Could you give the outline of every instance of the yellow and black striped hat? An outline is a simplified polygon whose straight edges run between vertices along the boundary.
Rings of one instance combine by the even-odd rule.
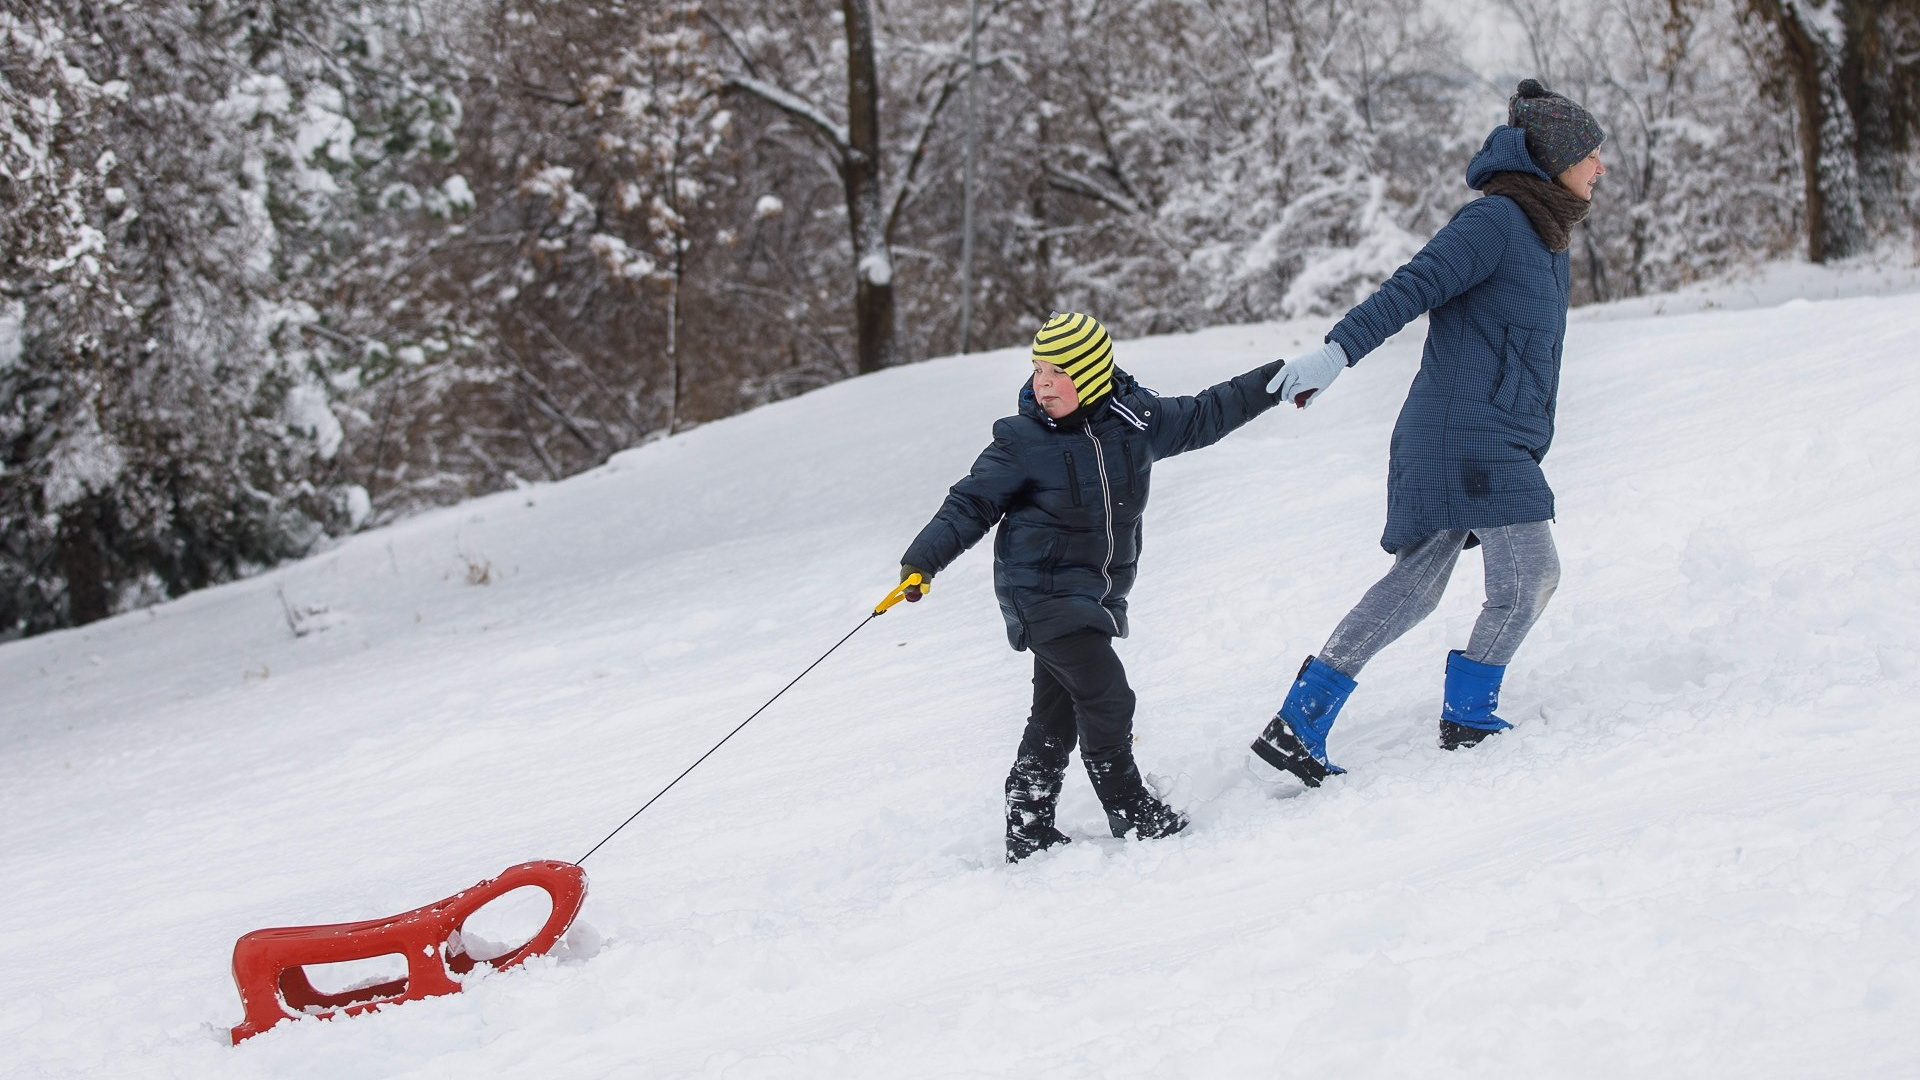
[[[1063,368],[1074,385],[1082,408],[1097,401],[1111,392],[1114,368],[1112,340],[1106,328],[1092,317],[1081,313],[1054,313],[1035,336],[1032,347],[1033,359],[1056,365]]]

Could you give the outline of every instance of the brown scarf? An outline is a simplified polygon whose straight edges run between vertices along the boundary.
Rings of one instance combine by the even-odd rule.
[[[1482,189],[1485,195],[1510,197],[1524,210],[1536,231],[1550,251],[1557,253],[1569,249],[1571,228],[1585,219],[1591,208],[1591,203],[1578,197],[1560,184],[1520,172],[1501,172],[1493,175]]]

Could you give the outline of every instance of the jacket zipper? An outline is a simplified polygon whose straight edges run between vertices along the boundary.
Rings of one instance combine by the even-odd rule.
[[[1104,603],[1111,590],[1112,583],[1109,571],[1114,548],[1112,496],[1101,442],[1089,426],[1086,431],[1095,448],[1095,457],[1102,490],[1107,549],[1101,570],[1105,587],[1099,601],[1115,628],[1115,634],[1120,633],[1117,621],[1110,610],[1105,609]]]

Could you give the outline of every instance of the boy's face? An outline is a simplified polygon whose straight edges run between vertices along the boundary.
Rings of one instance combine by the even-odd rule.
[[[1057,365],[1035,359],[1033,363],[1032,386],[1036,399],[1047,415],[1055,419],[1061,419],[1073,413],[1080,406],[1077,389],[1064,370]]]

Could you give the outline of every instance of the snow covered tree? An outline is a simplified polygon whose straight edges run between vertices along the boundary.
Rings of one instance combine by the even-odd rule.
[[[887,364],[956,350],[962,304],[955,270],[966,236],[960,100],[968,70],[966,5],[934,0],[843,0],[827,12],[762,0],[0,0],[0,634],[80,622],[308,551],[327,534],[533,479],[561,479],[648,439]],[[1088,308],[1128,335],[1341,311],[1387,276],[1467,198],[1460,172],[1521,76],[1538,76],[1591,106],[1611,132],[1601,209],[1576,236],[1577,297],[1586,301],[1662,289],[1784,250],[1803,227],[1826,259],[1912,224],[1920,189],[1912,136],[1920,106],[1920,0],[1497,0],[1525,39],[1513,72],[1472,74],[1450,34],[1459,6],[1447,0],[1200,0],[984,0],[970,339],[981,346],[1015,344],[1054,308]],[[1798,86],[1802,127],[1764,92]]]
[[[416,190],[442,194],[437,208],[453,222],[424,218],[391,238],[390,272],[357,279],[347,335],[376,342],[381,370],[356,388],[348,430],[352,467],[367,481],[377,519],[499,488],[524,477],[560,479],[685,422],[689,349],[714,321],[702,313],[700,261],[725,242],[711,218],[714,201],[731,182],[722,156],[732,116],[721,106],[695,4],[615,1],[589,7],[546,0],[500,0],[468,8],[457,34],[464,67],[476,73],[464,92],[458,162],[420,161],[408,181]]]
[[[1456,122],[1464,87],[1444,48],[1445,36],[1414,1],[1354,0],[1322,4],[1279,0],[1255,6],[1078,3],[1022,6],[1017,13],[1019,95],[1006,108],[1022,128],[1009,134],[1029,161],[1023,231],[1028,253],[1023,274],[1041,307],[1089,306],[1131,332],[1177,329],[1226,320],[1330,312],[1386,276],[1419,245],[1412,228],[1443,220],[1465,194],[1455,177],[1474,140]]]
[[[855,370],[865,374],[897,362],[894,241],[904,207],[912,197],[927,147],[965,74],[963,43],[950,41],[932,49],[892,38],[878,25],[871,0],[842,0],[837,20],[845,37],[826,51],[843,75],[844,108],[826,106],[832,88],[821,76],[820,59],[802,14],[795,12],[784,34],[763,32],[769,13],[753,9],[733,15],[734,21],[756,20],[755,33],[727,32],[738,69],[726,78],[727,89],[785,115],[814,142],[842,184],[854,280]],[[878,54],[883,41],[907,59],[928,58],[931,70],[922,65],[912,118],[901,127],[911,133],[897,148],[893,165],[882,137],[884,69]],[[729,25],[724,15],[716,25]]]
[[[1801,156],[1806,195],[1809,258],[1822,262],[1859,253],[1870,245],[1874,233],[1911,220],[1905,187],[1916,124],[1920,124],[1920,0],[1751,0],[1753,10],[1776,29],[1780,55],[1786,62],[1800,119]]]
[[[387,110],[398,98],[362,95],[354,76],[375,67],[379,20],[392,10],[367,4],[58,1],[0,15],[0,63],[12,129],[1,218],[8,233],[0,284],[18,305],[19,344],[0,379],[0,633],[87,622],[143,602],[210,584],[310,549],[327,531],[351,524],[360,501],[334,468],[341,440],[327,351],[314,348],[306,329],[318,323],[311,292],[354,243],[337,229],[329,211],[355,204],[358,188],[341,180],[399,152]]]
[[[102,390],[92,346],[102,331],[97,315],[123,305],[94,208],[125,203],[124,192],[107,181],[118,165],[100,133],[101,115],[127,91],[125,84],[98,79],[73,61],[77,25],[10,9],[0,13],[0,94],[7,126],[0,144],[0,287],[9,303],[0,321],[0,441],[0,635],[59,624],[62,609],[75,610],[82,619],[105,615],[109,602],[93,523],[97,510],[90,488],[110,484],[125,458],[103,430]],[[51,297],[80,319],[66,348],[49,349],[27,340],[29,303],[36,316]]]
[[[1194,267],[1216,282],[1206,299],[1208,309],[1268,318],[1335,313],[1362,298],[1419,248],[1425,237],[1408,226],[1443,221],[1469,194],[1458,179],[1478,137],[1458,122],[1459,90],[1449,84],[1443,32],[1413,3],[1282,3],[1266,6],[1259,19],[1239,28],[1232,46],[1258,93],[1247,98],[1259,119],[1249,127],[1255,138],[1224,141],[1181,195],[1212,207],[1214,240],[1196,254]]]
[[[1609,132],[1603,155],[1609,169],[1596,197],[1596,209],[1575,236],[1575,298],[1591,302],[1667,289],[1754,259],[1788,255],[1800,224],[1791,117],[1771,106],[1746,56],[1757,43],[1733,10],[1710,0],[1606,0],[1598,5],[1582,5],[1547,18],[1558,36],[1535,45],[1541,61],[1561,73],[1556,85],[1590,108]]]
[[[654,27],[623,60],[629,84],[622,88],[624,111],[639,130],[628,146],[635,157],[635,177],[620,193],[628,211],[646,205],[646,233],[654,263],[651,274],[665,289],[667,339],[663,348],[666,370],[661,380],[667,407],[663,430],[670,435],[678,426],[688,371],[681,345],[684,339],[682,294],[688,278],[688,253],[695,241],[686,204],[702,202],[721,181],[714,166],[733,116],[719,105],[717,74],[705,52],[705,35],[697,29],[697,8],[688,3],[653,7]],[[602,253],[623,276],[640,277],[648,270],[641,260],[628,258],[623,241],[602,239]]]

